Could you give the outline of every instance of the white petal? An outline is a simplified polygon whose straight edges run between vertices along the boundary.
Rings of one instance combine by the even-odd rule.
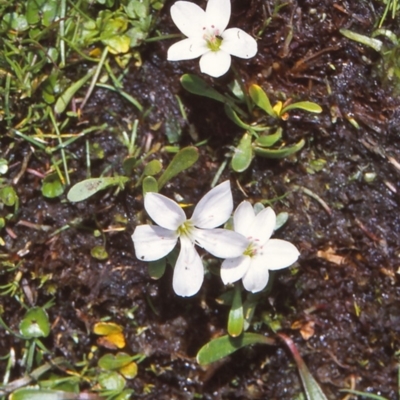
[[[231,11],[231,5],[230,0],[208,0],[206,11],[206,20],[207,28],[214,28],[220,31],[216,34],[220,35],[224,31],[228,24],[230,19]]]
[[[232,258],[240,256],[248,246],[249,242],[244,236],[232,231],[224,229],[208,229],[210,230],[195,229],[192,235],[198,245],[206,250],[213,255],[220,258]]]
[[[231,55],[221,49],[217,51],[210,51],[202,56],[200,60],[200,68],[201,72],[209,75],[213,77],[219,77],[225,74],[229,70],[231,63]]]
[[[263,290],[266,286],[268,282],[269,276],[269,271],[267,265],[268,260],[264,257],[252,257],[250,265],[248,270],[242,279],[243,284],[246,290],[254,293]]]
[[[229,258],[224,260],[221,266],[220,275],[221,273],[221,278],[224,284],[232,283],[237,281],[243,277],[247,271],[250,265],[251,258],[248,256],[243,256],[233,258]]]
[[[134,244],[136,256],[139,259],[145,261],[152,261],[157,260],[165,256],[171,252],[177,243],[178,236],[175,232],[158,226],[150,225],[141,225],[136,227],[132,237]]]
[[[174,269],[173,278],[173,289],[177,295],[186,297],[195,295],[199,290],[202,284],[204,277],[204,268],[200,257],[195,249],[193,244],[186,238],[181,238],[181,249]]]
[[[177,203],[166,197],[157,193],[150,192],[145,195],[144,204],[146,210],[150,217],[159,225],[164,228],[172,230],[176,230],[182,223],[186,221],[186,217],[184,212],[180,206]]]
[[[207,229],[214,228],[223,224],[229,219],[233,209],[233,200],[229,181],[225,181],[212,189],[199,201],[194,210],[191,220],[196,227]]]
[[[255,220],[256,216],[253,208],[251,204],[247,201],[243,201],[236,209],[234,215],[234,231],[240,233],[246,237],[250,236],[249,229]]]
[[[238,28],[229,28],[220,35],[224,38],[223,39],[220,49],[234,56],[241,58],[247,59],[255,56],[258,48],[256,40],[251,36],[242,30]]]
[[[278,239],[271,239],[264,245],[262,249],[262,253],[257,254],[262,254],[266,257],[268,269],[272,270],[276,270],[288,267],[294,263],[298,258],[300,254],[296,247],[290,242]]]
[[[275,226],[276,220],[276,215],[272,208],[268,207],[258,213],[255,218],[249,229],[251,237],[247,236],[251,241],[258,245],[263,245],[268,241],[272,234]]]
[[[205,27],[206,19],[206,15],[205,11],[195,4],[191,2],[183,1],[176,1],[170,10],[172,19],[175,24],[178,28],[185,36],[190,37],[201,37],[203,34],[203,27]]]
[[[193,59],[199,57],[209,51],[207,44],[205,40],[184,39],[184,40],[178,42],[169,47],[167,55],[167,59],[170,61],[188,60]]]

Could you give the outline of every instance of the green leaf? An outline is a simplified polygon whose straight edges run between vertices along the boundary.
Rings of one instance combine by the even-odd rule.
[[[229,105],[225,104],[224,108],[225,112],[229,119],[233,122],[238,126],[246,130],[251,130],[253,127],[248,124],[247,124],[241,120],[237,114]]]
[[[309,112],[316,113],[320,113],[322,112],[322,108],[317,103],[306,101],[301,101],[303,102],[299,102],[291,104],[286,107],[285,106],[281,112],[281,114],[283,114],[288,111],[294,109],[301,109]]]
[[[190,93],[210,98],[223,103],[226,101],[225,97],[218,92],[209,85],[202,79],[195,75],[191,74],[184,74],[181,78],[181,83],[184,88]]]
[[[270,147],[274,145],[277,141],[281,139],[282,135],[282,128],[278,128],[276,132],[274,134],[268,135],[262,135],[257,138],[254,143],[258,146],[263,147]]]
[[[72,98],[76,93],[92,76],[95,73],[96,69],[94,66],[94,68],[90,69],[88,73],[82,78],[73,84],[67,89],[64,92],[57,100],[55,105],[54,108],[55,113],[59,114],[65,111],[65,110]]]
[[[107,390],[109,390],[118,391],[118,392],[123,390],[125,386],[125,379],[118,373],[114,371],[106,373],[104,373],[100,374],[99,378],[99,382],[102,387]]]
[[[253,154],[252,141],[251,143],[252,138],[249,133],[245,133],[240,142],[238,146],[234,150],[234,154],[231,161],[231,165],[233,170],[237,172],[242,172],[246,170],[249,166],[252,160]]]
[[[2,158],[0,158],[0,174],[6,174],[8,170],[8,161],[6,159]]]
[[[255,104],[262,109],[269,115],[272,117],[276,118],[277,116],[271,105],[271,104],[267,95],[260,86],[254,84],[250,86],[249,91],[250,96]]]
[[[155,192],[156,193],[159,191],[158,184],[155,178],[151,176],[145,177],[142,183],[142,188],[143,196],[147,193],[151,192]]]
[[[110,177],[90,178],[83,181],[79,182],[72,187],[68,192],[67,197],[70,202],[76,202],[84,200],[88,198],[93,195],[99,191],[104,189],[110,186],[120,185],[122,186],[129,181],[129,178],[124,176],[119,176],[117,177]]]
[[[303,385],[306,394],[307,400],[328,400],[320,387],[309,371],[304,361],[300,355],[294,343],[290,337],[284,334],[280,333],[278,335],[285,343],[289,349],[292,354],[298,368],[299,372]]]
[[[272,339],[259,334],[245,332],[240,337],[234,338],[227,335],[214,339],[202,347],[197,354],[197,362],[201,365],[207,365],[231,354],[240,348],[257,343],[271,345],[275,345],[275,340]]]
[[[343,389],[339,391],[341,392],[348,393],[357,395],[362,397],[363,398],[371,399],[376,400],[388,400],[387,398],[377,395],[369,393],[359,391],[350,389]]]
[[[382,50],[383,42],[377,39],[371,38],[370,37],[359,34],[346,29],[339,29],[340,33],[344,36],[359,43],[366,45],[372,48],[376,51],[379,52]]]
[[[166,267],[166,258],[164,257],[160,259],[155,261],[153,261],[148,263],[148,272],[151,278],[156,280],[159,279],[164,275]]]
[[[90,252],[92,257],[98,260],[104,260],[108,258],[108,254],[104,246],[94,246],[91,250]]]
[[[0,201],[7,206],[14,206],[15,204],[18,200],[18,196],[16,192],[12,186],[6,186],[0,189]]]
[[[174,157],[169,165],[161,176],[158,181],[158,186],[159,190],[170,180],[174,177],[179,173],[191,167],[197,160],[199,156],[198,151],[196,147],[186,147],[179,151]]]
[[[50,332],[50,325],[47,313],[43,308],[37,307],[33,307],[26,313],[24,317],[19,326],[20,332],[24,337],[28,338],[32,338],[47,337]]]
[[[99,367],[105,370],[117,370],[129,364],[133,361],[134,357],[128,355],[128,354],[120,352],[115,355],[111,354],[106,354],[99,359],[98,364]]]
[[[234,337],[238,337],[242,333],[244,325],[244,321],[242,301],[240,287],[239,285],[235,285],[235,288],[233,300],[228,319],[228,332],[230,336]]]
[[[277,215],[274,230],[275,231],[281,228],[287,221],[289,217],[289,214],[286,212],[281,212]]]
[[[54,198],[59,196],[63,194],[65,189],[57,173],[53,173],[53,174],[48,175],[43,179],[41,191],[43,196],[49,198]]]
[[[15,390],[9,397],[9,400],[56,400],[54,399],[61,400],[73,400],[77,399],[77,394],[58,390],[25,388]]]
[[[305,140],[301,139],[298,143],[290,146],[286,146],[282,148],[277,150],[267,149],[259,147],[255,147],[254,150],[255,154],[268,158],[275,159],[279,159],[287,157],[295,153],[301,149],[305,144]]]
[[[20,15],[15,12],[10,13],[4,14],[2,22],[2,29],[19,31],[20,32],[25,30],[29,28],[29,26],[25,16],[24,15]]]
[[[152,160],[145,166],[143,174],[146,176],[152,176],[157,174],[161,171],[162,167],[162,165],[160,161],[158,160]]]

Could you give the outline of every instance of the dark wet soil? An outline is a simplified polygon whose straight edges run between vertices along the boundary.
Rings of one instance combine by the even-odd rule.
[[[297,100],[315,101],[323,107],[323,113],[315,117],[302,112],[293,113],[284,126],[284,139],[289,144],[305,137],[307,144],[296,156],[280,161],[255,158],[249,170],[240,175],[226,169],[221,179],[231,179],[236,205],[244,198],[244,191],[252,202],[270,199],[276,212],[289,211],[289,221],[276,235],[292,242],[300,249],[301,257],[297,267],[277,273],[272,290],[260,301],[254,320],[260,322],[265,315],[280,321],[284,332],[293,338],[309,368],[329,399],[345,398],[339,390],[350,387],[396,399],[400,321],[399,271],[400,265],[400,179],[399,100],[380,71],[380,55],[341,36],[338,29],[345,28],[368,35],[384,9],[379,2],[349,1],[338,2],[309,0],[288,3],[268,25],[259,41],[259,54],[249,61],[234,60],[245,84],[258,83],[276,100],[279,93]],[[46,172],[49,159],[23,141],[9,149],[10,140],[5,136],[0,141],[10,160],[10,180],[20,174],[23,158],[30,157],[27,166],[15,185],[20,201],[19,213],[9,226],[13,235],[6,234],[4,250],[16,261],[32,296],[32,304],[43,305],[53,297],[56,303],[49,310],[53,331],[45,343],[55,356],[64,356],[73,363],[81,360],[97,342],[90,330],[104,316],[125,327],[128,354],[143,353],[148,357],[139,366],[139,375],[128,383],[141,399],[295,399],[303,392],[294,360],[282,344],[272,347],[254,346],[243,349],[217,365],[200,369],[194,358],[199,348],[209,340],[225,333],[228,308],[217,304],[215,298],[224,291],[218,277],[208,275],[200,294],[188,299],[177,298],[172,290],[170,269],[159,282],[149,279],[146,264],[136,260],[130,235],[144,217],[141,192],[131,184],[116,195],[113,190],[104,191],[81,203],[70,204],[64,196],[53,200],[44,199],[40,191],[41,180],[30,171]],[[144,148],[156,144],[167,145],[166,124],[172,123],[181,130],[181,146],[207,140],[194,167],[175,178],[162,191],[172,197],[178,195],[188,202],[196,202],[209,190],[210,183],[234,140],[240,138],[241,131],[226,119],[221,105],[183,92],[178,79],[184,73],[199,73],[198,61],[166,62],[166,50],[173,41],[161,41],[143,47],[143,66],[139,68],[132,66],[124,81],[124,90],[139,100],[150,111],[145,120],[124,98],[97,88],[83,112],[82,120],[89,126],[106,122],[109,127],[90,136],[91,143],[96,143],[104,150],[104,158],[92,160],[91,176],[99,176],[111,165],[106,174],[123,173],[121,160],[127,155],[120,133],[136,118],[141,118],[137,143]],[[232,25],[256,34],[274,6],[270,1],[251,0],[246,2],[232,1]],[[73,184],[86,178],[85,144],[83,139],[69,146]],[[24,311],[16,301],[4,296],[2,318],[16,331]],[[103,244],[103,238],[94,236],[94,230],[104,230],[108,260],[98,262],[89,253],[94,246]],[[0,336],[2,353],[13,347],[20,358],[24,343],[4,332]],[[159,29],[163,34],[176,33],[168,12],[171,2],[162,13]],[[232,72],[218,80],[206,79],[221,91],[234,77]],[[189,124],[182,119],[175,94],[180,96],[187,111]],[[272,331],[264,324],[258,323],[253,330],[273,337]],[[388,22],[386,27],[400,35],[399,21]],[[12,281],[13,274],[1,271],[0,284]],[[164,151],[156,155],[166,165],[173,155]],[[48,273],[49,280],[41,287],[39,277]],[[12,379],[20,377],[24,372],[15,367]],[[324,165],[320,171],[313,169],[316,160]],[[126,311],[133,308],[135,317],[129,318]],[[154,385],[150,393],[143,392],[148,384]],[[350,123],[352,118],[358,122],[359,130]],[[284,43],[290,31],[294,39]],[[47,232],[36,226],[49,226]],[[309,338],[301,337],[309,329]],[[98,356],[109,350],[99,349]]]

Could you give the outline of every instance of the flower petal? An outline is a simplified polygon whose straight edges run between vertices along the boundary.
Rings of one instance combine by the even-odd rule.
[[[220,49],[234,56],[241,58],[247,59],[255,56],[258,48],[256,40],[251,36],[242,30],[238,28],[230,28],[223,32],[221,35],[223,39]]]
[[[268,282],[269,276],[269,271],[267,266],[268,260],[266,257],[252,257],[250,265],[242,280],[245,289],[253,293],[259,292],[265,288]]]
[[[276,215],[272,208],[268,207],[258,213],[249,228],[249,233],[252,237],[246,236],[251,240],[258,245],[262,245],[267,242],[270,238],[273,232],[275,226],[276,220]]]
[[[198,245],[206,250],[213,255],[220,258],[232,258],[240,256],[247,247],[249,243],[247,239],[242,235],[232,231],[224,229],[195,229],[193,232],[193,237]]]
[[[170,61],[188,60],[193,59],[199,57],[209,51],[205,40],[193,40],[195,39],[185,39],[178,42],[169,47],[167,55],[167,59]]]
[[[173,289],[177,295],[186,297],[195,295],[199,290],[204,279],[204,270],[201,258],[200,257],[195,249],[193,244],[188,239],[183,237],[181,240],[181,249],[174,269],[173,280]]]
[[[231,62],[231,56],[227,52],[223,51],[221,45],[221,49],[217,51],[210,51],[202,56],[200,60],[200,68],[201,72],[209,75],[213,77],[219,77],[225,74],[229,70]]]
[[[253,208],[250,202],[244,200],[236,209],[234,215],[234,231],[240,233],[246,237],[250,236],[249,229],[255,220],[256,216]]]
[[[288,267],[297,261],[300,254],[297,248],[290,242],[278,239],[271,239],[263,246],[262,250],[258,250],[260,255],[264,254],[266,258],[266,264],[269,270],[276,270]]]
[[[238,257],[225,259],[222,264],[220,272],[222,281],[226,286],[226,284],[235,282],[242,278],[248,270],[249,266],[250,266],[251,258],[243,255]]]
[[[203,34],[203,27],[205,27],[206,18],[206,14],[204,10],[197,5],[191,2],[183,1],[178,1],[173,4],[170,10],[172,19],[175,24],[178,28],[185,36],[190,37],[201,37]]]
[[[186,221],[186,216],[184,212],[178,204],[172,200],[160,194],[151,192],[145,195],[144,204],[146,210],[152,220],[162,227],[168,229],[172,230],[176,230],[182,223]]]
[[[199,201],[194,210],[191,220],[196,227],[207,229],[214,228],[223,224],[229,219],[233,209],[233,200],[229,181],[225,181],[212,189]]]
[[[208,29],[211,27],[216,29],[220,32],[216,33],[219,35],[224,31],[228,24],[230,19],[231,13],[231,5],[230,0],[208,0],[206,8],[206,24]]]
[[[134,244],[136,256],[139,259],[145,261],[152,261],[157,260],[165,256],[171,252],[177,243],[178,236],[175,232],[158,226],[150,225],[141,225],[136,227],[132,237]]]

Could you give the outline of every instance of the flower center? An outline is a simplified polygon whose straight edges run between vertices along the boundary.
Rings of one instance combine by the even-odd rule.
[[[194,229],[194,226],[192,222],[188,220],[178,227],[177,232],[179,235],[180,236],[185,236],[189,238],[191,238],[191,235]]]
[[[203,31],[205,31],[204,35],[203,36],[204,40],[207,42],[207,46],[210,50],[215,52],[219,50],[223,40],[222,36],[220,36],[220,33],[218,29],[215,29],[214,25],[211,25],[211,29],[207,30],[206,27],[203,27]]]
[[[251,258],[256,256],[258,248],[258,246],[252,242],[250,242],[250,243],[246,249],[243,253],[243,255],[251,257]]]

